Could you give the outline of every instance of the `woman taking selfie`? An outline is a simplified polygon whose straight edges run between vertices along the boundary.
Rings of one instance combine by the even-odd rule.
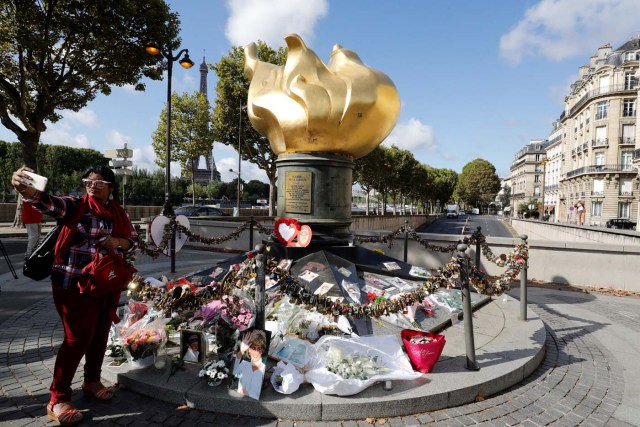
[[[32,178],[24,171],[33,172],[24,166],[12,174],[12,184],[26,202],[30,203],[39,211],[55,218],[61,226],[54,252],[54,259],[51,277],[54,304],[64,326],[64,340],[58,351],[55,364],[52,384],[50,390],[51,397],[47,409],[48,416],[62,425],[73,425],[82,421],[83,415],[71,405],[72,380],[81,360],[85,356],[83,392],[88,396],[103,401],[112,400],[114,391],[101,383],[101,368],[106,348],[111,321],[117,321],[116,311],[121,292],[115,292],[98,298],[80,292],[79,282],[83,268],[92,262],[96,251],[116,250],[126,257],[132,256],[136,249],[137,235],[125,211],[114,198],[114,192],[117,188],[114,172],[106,167],[91,168],[83,175],[82,184],[87,191],[82,197],[70,196],[56,196],[34,189]]]

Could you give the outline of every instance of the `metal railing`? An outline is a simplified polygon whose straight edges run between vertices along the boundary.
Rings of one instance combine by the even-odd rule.
[[[580,175],[592,173],[601,173],[608,172],[606,173],[625,172],[637,172],[636,166],[629,164],[611,164],[607,165],[595,165],[582,167],[571,171],[567,172],[567,178],[569,178]]]
[[[603,138],[605,139],[592,140],[592,147],[602,147],[600,146],[607,147],[608,145],[608,138]]]
[[[586,93],[569,111],[569,116],[571,116],[576,112],[583,106],[592,99],[604,95],[610,95],[618,93],[637,93],[637,89],[632,89],[627,87],[623,84],[619,85],[612,85],[602,88],[595,89]]]
[[[619,144],[622,145],[627,145],[627,144],[631,145],[635,145],[635,137],[619,137]]]
[[[591,191],[591,196],[599,197],[603,197],[604,195],[604,191]]]

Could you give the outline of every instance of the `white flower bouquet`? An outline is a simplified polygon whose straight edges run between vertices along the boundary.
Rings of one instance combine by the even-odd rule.
[[[211,361],[206,364],[203,369],[199,371],[199,378],[204,378],[209,386],[215,386],[220,385],[223,380],[228,377],[229,371],[225,364],[221,359],[216,361]]]
[[[409,380],[419,378],[421,374],[415,372],[406,356],[403,352],[399,338],[394,335],[345,338],[325,335],[314,344],[316,357],[309,363],[310,367],[305,376],[307,381],[311,383],[317,391],[326,394],[335,394],[341,396],[345,396],[357,394],[378,381],[391,380]]]

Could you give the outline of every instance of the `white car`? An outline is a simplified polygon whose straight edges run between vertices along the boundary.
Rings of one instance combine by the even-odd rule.
[[[463,216],[465,215],[465,211],[464,210],[460,210],[458,213],[458,216]]]

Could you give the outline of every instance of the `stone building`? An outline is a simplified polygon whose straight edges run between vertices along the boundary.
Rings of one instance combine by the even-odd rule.
[[[581,199],[586,205],[586,225],[603,226],[608,219],[617,217],[636,219],[638,214],[638,173],[633,161],[637,138],[637,122],[636,107],[638,95],[639,40],[636,36],[615,50],[608,44],[600,47],[589,63],[580,67],[578,79],[571,85],[570,92],[565,98],[565,108],[560,118],[562,128],[563,164],[561,171],[559,196],[560,206],[559,219],[574,221],[573,206]]]
[[[511,194],[511,200],[510,202],[512,215],[517,216],[519,206],[524,203],[529,204],[534,198],[542,204],[543,166],[542,162],[545,158],[547,152],[545,151],[550,141],[544,140],[532,140],[522,149],[516,154],[510,168],[511,174],[510,180]]]

